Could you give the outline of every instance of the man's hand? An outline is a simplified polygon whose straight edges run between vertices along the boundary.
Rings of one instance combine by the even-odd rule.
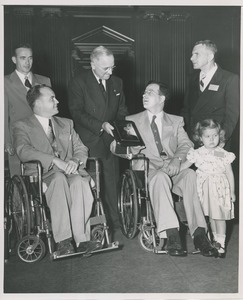
[[[106,131],[106,132],[112,136],[115,136],[113,134],[113,130],[114,128],[110,123],[106,122],[105,121],[102,125],[102,129]]]
[[[72,160],[71,160],[67,162],[64,161],[59,158],[54,157],[53,162],[57,167],[65,172],[65,174],[69,175],[72,174],[78,174],[77,170],[79,165],[75,162]]]
[[[180,169],[180,163],[181,163],[179,159],[177,158],[173,158],[168,165],[166,169],[166,173],[170,176],[172,177],[173,176],[177,175],[179,173]]]
[[[4,145],[6,146],[4,148],[5,152],[6,152],[10,155],[13,156],[15,153],[14,146],[13,148],[12,144],[8,143]]]

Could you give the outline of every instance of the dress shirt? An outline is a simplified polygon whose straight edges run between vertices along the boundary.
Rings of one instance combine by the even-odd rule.
[[[93,71],[92,69],[92,71],[98,83],[99,84],[100,84],[99,79],[100,81],[100,78],[96,76],[96,75]],[[106,80],[103,80],[102,78],[102,83],[106,91]]]
[[[25,75],[16,70],[15,71],[23,84],[25,87],[25,80],[27,76],[28,78],[28,79],[32,86],[32,76],[30,71],[27,75]]]
[[[213,67],[205,74],[205,73],[201,71],[200,74],[199,79],[199,83],[203,78],[203,82],[204,84],[203,89],[201,86],[201,90],[204,91],[204,90],[207,86],[211,80],[216,71],[218,67],[216,63],[215,63]]]
[[[148,112],[148,116],[150,124],[151,124],[154,114],[156,116],[155,122],[158,128],[159,134],[161,140],[162,142],[162,123],[163,111],[159,112],[161,113],[155,114],[151,113],[150,111],[146,111]]]
[[[41,124],[45,133],[47,134],[48,132],[49,122],[49,118],[40,116],[35,114],[36,117]],[[54,130],[54,126],[52,126],[53,128],[53,132]]]

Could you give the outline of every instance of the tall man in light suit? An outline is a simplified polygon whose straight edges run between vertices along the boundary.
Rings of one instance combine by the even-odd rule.
[[[31,45],[27,44],[20,44],[14,48],[12,56],[12,60],[16,67],[15,71],[8,75],[4,76],[4,104],[5,110],[4,121],[4,136],[5,150],[9,156],[9,163],[10,171],[11,175],[20,174],[20,163],[18,158],[14,151],[13,145],[12,130],[12,125],[14,122],[26,117],[32,115],[32,111],[26,100],[26,94],[30,87],[39,84],[45,84],[51,86],[50,79],[41,75],[35,74],[31,72],[33,61],[33,54],[32,50]]]
[[[108,210],[107,214],[109,222],[113,227],[119,227],[117,208],[117,185],[119,181],[119,171],[118,158],[113,155],[110,151],[110,144],[113,139],[113,129],[112,122],[117,119],[123,119],[127,114],[127,110],[124,97],[122,80],[112,74],[115,65],[113,53],[108,49],[101,45],[93,50],[90,57],[91,61],[91,70],[81,72],[71,80],[69,87],[69,109],[75,125],[76,130],[82,140],[89,149],[89,155],[100,158],[102,165],[103,182],[102,189],[104,202],[105,206]]]
[[[42,163],[43,169],[43,182],[47,187],[45,194],[48,205],[50,209],[53,234],[56,242],[59,255],[64,255],[74,252],[74,248],[72,244],[72,236],[76,244],[77,251],[91,251],[97,247],[98,243],[90,241],[90,226],[88,222],[91,213],[93,198],[89,183],[90,177],[84,168],[85,168],[88,155],[88,149],[82,142],[73,128],[73,121],[65,118],[55,117],[53,116],[58,113],[58,102],[52,89],[44,85],[38,85],[31,88],[27,94],[27,100],[32,110],[32,115],[24,119],[14,123],[14,146],[20,160],[24,162],[32,160],[38,160]],[[30,169],[27,173],[31,174],[34,170]]]
[[[145,148],[137,147],[131,147],[131,151],[135,154],[139,152],[143,153],[149,160],[149,172],[148,176],[149,192],[156,222],[158,235],[162,238],[168,237],[168,254],[175,256],[185,256],[181,243],[178,231],[179,223],[174,208],[171,192],[183,197],[183,201],[189,228],[191,235],[194,239],[195,247],[199,249],[204,256],[213,256],[217,255],[217,250],[212,247],[206,236],[205,230],[207,226],[205,220],[197,194],[196,185],[196,175],[194,171],[188,168],[186,161],[186,156],[188,151],[193,145],[183,128],[184,124],[182,117],[168,114],[163,111],[164,105],[169,96],[169,92],[167,88],[164,84],[157,82],[150,82],[146,87],[143,97],[143,105],[145,109],[143,112],[126,117],[127,120],[135,122],[137,128],[145,144]],[[134,168],[139,170],[139,160],[134,162]],[[153,120],[155,118],[156,128],[154,127]],[[154,135],[153,131],[156,131],[156,139]],[[114,145],[111,146],[114,152]],[[160,143],[161,147],[156,146]]]
[[[211,118],[219,122],[224,129],[226,134],[226,139],[225,148],[229,150],[230,146],[230,140],[239,118],[240,93],[239,76],[237,75],[222,69],[215,61],[215,57],[217,50],[216,44],[209,40],[197,41],[193,47],[191,59],[193,67],[196,71],[192,75],[189,81],[184,101],[184,106],[182,110],[182,114],[184,117],[187,131],[190,137],[192,137],[193,129],[196,123],[205,119]]]

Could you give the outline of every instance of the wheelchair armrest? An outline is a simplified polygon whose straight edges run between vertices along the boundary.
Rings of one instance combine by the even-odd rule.
[[[23,176],[25,173],[25,168],[29,163],[29,165],[32,164],[36,164],[36,168],[39,179],[40,177],[41,179],[43,170],[41,162],[38,160],[30,160],[32,161],[25,162],[21,162],[21,175]]]

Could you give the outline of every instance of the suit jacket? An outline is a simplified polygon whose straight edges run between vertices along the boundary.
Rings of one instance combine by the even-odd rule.
[[[94,75],[91,69],[87,71],[83,71],[72,79],[69,86],[69,106],[70,112],[75,124],[75,128],[81,139],[90,150],[90,155],[102,158],[109,156],[110,151],[109,147],[112,140],[112,137],[105,132],[100,135],[101,125],[106,121],[111,123],[117,119],[123,119],[127,114],[127,110],[123,90],[122,79],[112,75],[106,82],[106,89],[107,97],[104,96]]]
[[[149,166],[150,169],[159,169],[167,166],[173,157],[180,157],[183,163],[186,159],[187,153],[192,146],[193,148],[193,144],[189,138],[183,127],[184,126],[184,122],[182,117],[177,116],[165,113],[163,113],[162,124],[162,140],[161,140],[164,152],[167,154],[167,159],[163,160],[160,156],[155,142],[153,133],[150,124],[147,111],[146,110],[140,113],[126,117],[126,119],[135,122],[137,128],[145,144],[146,148],[141,151],[150,161]],[[140,167],[135,164],[139,164],[139,160],[135,163],[134,167],[140,169]]]
[[[5,124],[4,137],[5,143],[13,143],[12,138],[12,125],[14,122],[33,114],[33,112],[28,103],[26,99],[27,90],[19,78],[16,72],[14,72],[4,77],[4,94],[5,114],[4,118],[5,120]],[[32,85],[45,84],[51,87],[51,83],[49,78],[36,74],[32,74]]]
[[[53,169],[49,170],[54,157],[54,153],[46,134],[44,131],[42,126],[33,113],[31,116],[14,123],[14,145],[18,156],[21,161],[26,162],[32,160],[39,160],[42,164],[44,173],[53,172],[58,169],[54,166]],[[52,117],[57,146],[58,151],[62,160],[68,161],[72,158],[76,158],[83,162],[82,167],[85,167],[88,155],[88,149],[82,142],[73,127],[73,121],[65,118]],[[31,169],[30,174],[34,172]]]
[[[209,118],[214,119],[222,125],[226,132],[226,139],[230,138],[237,123],[239,115],[240,92],[238,75],[229,72],[222,69],[218,65],[218,68],[208,85],[203,92],[200,92],[199,85],[199,72],[194,73],[191,78],[186,92],[182,114],[185,117],[186,129],[191,137],[193,129],[198,121]]]

